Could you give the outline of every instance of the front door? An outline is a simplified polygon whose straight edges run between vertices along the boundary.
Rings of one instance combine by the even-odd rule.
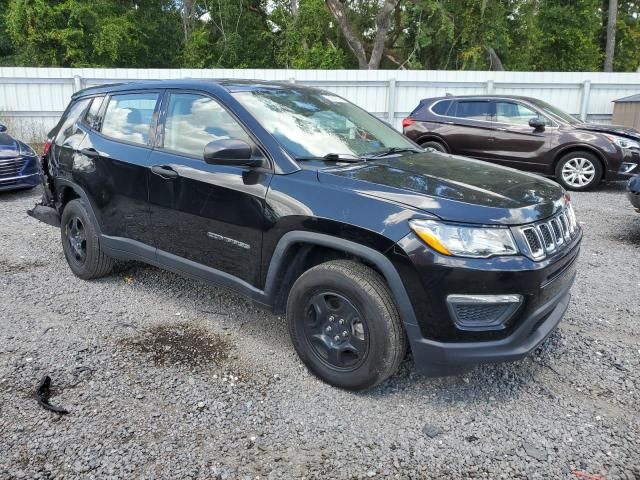
[[[510,167],[533,171],[545,172],[548,168],[548,164],[544,161],[548,148],[548,138],[550,130],[554,128],[546,118],[531,108],[521,103],[507,100],[494,100],[492,104],[492,133],[489,143],[489,155],[493,161]],[[545,130],[537,130],[530,126],[529,121],[533,118],[539,118],[548,122]]]
[[[254,142],[239,123],[214,99],[202,93],[173,91],[166,94],[161,115],[158,146],[151,154],[151,168],[149,185],[151,216],[159,260],[180,270],[208,267],[237,277],[252,285],[257,285],[260,275],[260,263],[263,231],[265,227],[264,214],[264,203],[271,174],[271,170],[207,164],[203,159],[204,146],[211,141],[228,138],[241,139],[255,146]]]

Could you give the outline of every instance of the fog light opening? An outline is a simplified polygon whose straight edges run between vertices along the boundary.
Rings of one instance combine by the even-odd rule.
[[[516,294],[492,295],[461,295],[456,294],[447,296],[447,304],[450,315],[458,328],[462,330],[497,330],[505,328],[505,324],[510,320],[523,302],[523,296]]]

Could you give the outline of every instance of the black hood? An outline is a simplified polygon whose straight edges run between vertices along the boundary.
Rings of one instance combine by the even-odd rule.
[[[12,137],[5,133],[0,133],[0,158],[13,157],[17,156],[19,153],[19,148],[18,144]]]
[[[586,123],[584,124],[580,124],[575,126],[577,129],[611,134],[625,137],[640,141],[640,132],[634,128],[622,126],[615,125],[597,124]]]
[[[407,205],[435,215],[442,219],[451,221],[484,224],[523,224],[539,220],[552,215],[564,206],[567,196],[559,185],[542,177],[468,158],[429,152],[373,160],[343,167],[328,168],[319,171],[319,180],[358,192],[358,183],[377,184],[377,188],[369,185],[362,189],[362,193]]]

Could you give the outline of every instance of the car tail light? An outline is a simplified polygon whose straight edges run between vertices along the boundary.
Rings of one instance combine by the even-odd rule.
[[[43,157],[47,155],[50,149],[52,144],[52,140],[51,139],[47,139],[46,143],[44,144],[43,151]]]
[[[405,128],[406,128],[412,125],[415,121],[414,119],[410,117],[407,117],[402,120],[402,127]]]

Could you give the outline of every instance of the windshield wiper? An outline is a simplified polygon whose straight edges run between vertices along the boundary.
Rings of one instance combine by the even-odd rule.
[[[363,155],[363,157],[368,158],[379,158],[399,153],[403,153],[407,152],[414,153],[420,153],[423,151],[416,148],[408,147],[392,147],[385,150],[378,152],[372,152],[368,154]]]
[[[364,159],[360,157],[350,154],[329,153],[323,156],[296,156],[294,160],[324,160],[340,162],[346,162],[355,163],[364,161]]]

